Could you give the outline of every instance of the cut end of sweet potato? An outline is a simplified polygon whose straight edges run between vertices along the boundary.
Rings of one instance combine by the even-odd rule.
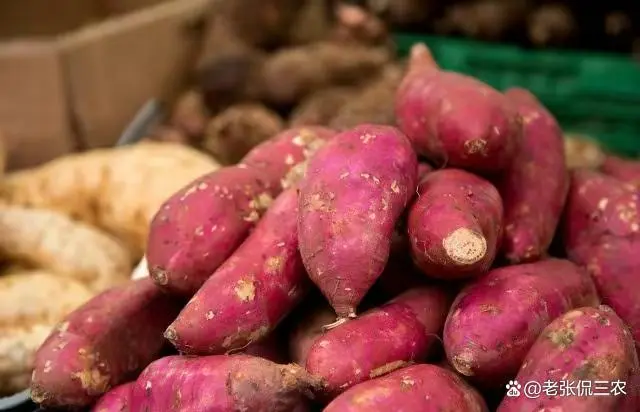
[[[454,262],[460,265],[472,265],[478,262],[484,258],[487,252],[487,241],[483,235],[466,228],[458,228],[442,240],[443,247],[448,257]]]
[[[473,365],[473,356],[470,352],[464,351],[450,359],[451,364],[457,372],[465,376],[469,377],[474,376]]]

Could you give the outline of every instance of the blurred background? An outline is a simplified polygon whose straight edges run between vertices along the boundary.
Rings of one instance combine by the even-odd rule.
[[[92,295],[127,278],[143,256],[149,221],[163,200],[197,176],[222,165],[237,163],[250,149],[289,126],[319,124],[342,130],[363,123],[395,124],[394,95],[404,73],[404,59],[414,43],[425,42],[442,68],[472,75],[501,90],[522,85],[538,96],[560,121],[566,136],[569,166],[598,164],[606,151],[633,157],[640,156],[640,9],[634,1],[609,0],[605,2],[516,0],[360,0],[0,0],[0,165],[6,174],[0,179],[0,202],[26,208],[21,211],[0,208],[0,260],[4,266],[0,281],[0,397],[20,392],[28,386],[33,353],[59,318]],[[55,237],[64,253],[42,246],[41,236],[72,233],[74,224],[94,233],[92,241]],[[26,211],[35,207],[52,213],[39,220]],[[55,303],[46,299],[53,294],[60,299]],[[111,273],[102,273],[107,260]],[[62,272],[66,283],[58,283]]]

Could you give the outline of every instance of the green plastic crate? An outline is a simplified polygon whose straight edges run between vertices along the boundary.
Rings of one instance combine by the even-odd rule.
[[[589,135],[598,140],[604,148],[619,154],[636,157],[640,155],[640,63],[624,55],[570,51],[547,51],[531,50],[510,45],[485,43],[477,41],[418,35],[396,34],[395,39],[400,56],[406,56],[413,44],[422,42],[428,45],[442,68],[474,76],[500,90],[515,86],[525,87],[534,93],[554,114],[566,132]]]

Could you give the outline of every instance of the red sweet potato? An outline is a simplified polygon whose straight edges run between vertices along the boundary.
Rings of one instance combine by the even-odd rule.
[[[486,386],[498,386],[504,384],[515,375],[529,349],[543,329],[554,319],[572,308],[599,304],[594,283],[585,271],[567,260],[551,259],[532,263],[510,266],[493,270],[467,287],[459,294],[451,308],[444,329],[444,343],[447,357],[458,372]]]
[[[301,365],[305,365],[309,350],[318,338],[321,337],[324,331],[324,326],[331,323],[335,319],[335,315],[332,309],[328,305],[315,308],[299,320],[296,326],[291,333],[289,343],[289,351],[291,359],[296,363]]]
[[[330,138],[333,134],[328,128],[292,128],[257,146],[247,154],[239,165],[223,168],[197,179],[167,200],[157,213],[151,224],[147,249],[148,264],[151,276],[158,285],[175,294],[192,296],[244,240],[270,202],[272,196],[277,196],[282,189],[282,181],[290,169],[313,153],[322,140]]]
[[[90,405],[111,388],[126,381],[152,361],[160,354],[165,342],[161,334],[178,313],[182,305],[173,298],[165,294],[149,279],[140,279],[102,293],[71,313],[50,335],[36,353],[31,388],[32,399],[48,407],[80,408]]]
[[[370,310],[357,318],[328,331],[313,344],[309,350],[306,361],[306,368],[311,374],[323,378],[324,384],[323,392],[330,397],[336,396],[354,385],[406,366],[411,363],[426,359],[434,343],[438,341],[438,335],[444,323],[450,302],[448,294],[437,287],[424,287],[407,291],[383,306]]]
[[[427,174],[433,171],[433,167],[429,164],[424,162],[420,162],[418,166],[418,178],[419,182],[423,180],[423,178],[427,176]]]
[[[138,378],[132,390],[131,411],[228,412],[241,411],[264,412],[289,412],[304,404],[304,396],[311,388],[318,385],[318,381],[297,365],[279,365],[264,359],[243,355],[220,355],[203,357],[172,356],[163,358],[149,365]]]
[[[323,412],[375,412],[402,411],[437,412],[444,411],[467,412],[488,412],[488,408],[479,393],[455,374],[447,370],[434,365],[423,364],[412,366],[398,370],[382,377],[361,383],[346,391],[335,399],[325,408]]]
[[[571,184],[565,210],[565,217],[563,227],[563,239],[569,258],[582,265],[592,254],[592,249],[602,242],[605,237],[627,237],[640,233],[640,194],[630,185],[624,183],[613,177],[592,170],[574,170],[571,176]]]
[[[244,239],[259,218],[262,210],[271,199],[261,175],[258,171],[247,167],[233,166],[217,170],[199,178],[169,198],[161,207],[152,220],[146,254],[151,278],[162,288],[174,294],[185,296],[192,296],[207,279],[231,254]]]
[[[339,134],[317,152],[309,161],[306,173],[300,187],[298,228],[301,254],[305,266],[311,278],[327,298],[339,318],[354,317],[357,305],[382,272],[388,259],[394,225],[413,195],[417,177],[417,159],[407,138],[398,130],[389,126],[364,125]]]
[[[281,194],[276,200],[248,238],[218,270],[208,279],[166,331],[165,336],[184,354],[218,354],[242,348],[260,339],[270,333],[285,315],[289,313],[300,301],[310,286],[298,250],[297,223],[298,208],[297,189],[291,188]]]
[[[536,98],[526,90],[517,88],[506,90],[505,96],[517,107],[523,122],[523,140],[517,155],[497,186],[502,197],[504,205],[504,223],[505,227],[502,252],[511,263],[528,262],[538,260],[545,254],[551,243],[563,209],[569,186],[569,175],[566,169],[563,136],[562,131],[554,118]]]
[[[317,126],[301,126],[288,129],[252,149],[241,161],[241,163],[260,171],[262,180],[266,182],[268,189],[282,190],[282,181],[290,170],[296,165],[304,161],[314,153],[321,146],[335,135],[334,131],[328,128]]]
[[[546,327],[527,355],[515,379],[522,385],[532,381],[541,384],[548,381],[558,383],[554,397],[544,391],[538,396],[533,398],[528,396],[506,397],[498,408],[498,412],[542,411],[601,412],[633,412],[639,410],[640,406],[637,402],[638,388],[622,387],[627,395],[620,394],[616,395],[611,392],[615,381],[627,382],[634,381],[639,369],[638,360],[632,337],[620,318],[606,305],[598,308],[585,307],[573,310],[556,319]],[[587,382],[589,384],[590,396],[587,391]],[[603,393],[608,396],[597,396]]]
[[[396,116],[399,127],[411,140],[417,152],[434,161],[482,173],[493,173],[501,171],[508,167],[517,153],[521,138],[521,118],[504,95],[487,85],[473,78],[457,73],[441,71],[428,50],[422,43],[412,47],[408,70],[398,90],[396,98]]]
[[[131,392],[134,382],[130,382],[118,386],[110,390],[100,398],[92,408],[91,412],[129,412]]]
[[[503,229],[502,219],[503,209],[502,202],[497,190],[492,184],[482,178],[459,169],[443,169],[428,174],[418,185],[418,197],[409,210],[408,223],[408,231],[413,259],[417,265],[427,276],[445,279],[455,279],[477,276],[487,271],[494,260],[502,237]]]
[[[636,189],[640,189],[640,161],[636,160],[625,159],[611,155],[606,157],[601,167],[601,171],[635,187]]]

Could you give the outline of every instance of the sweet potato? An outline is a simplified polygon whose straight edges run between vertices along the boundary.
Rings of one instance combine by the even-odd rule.
[[[138,378],[132,390],[132,411],[232,412],[237,411],[276,412],[289,412],[304,404],[304,395],[312,388],[318,386],[318,381],[297,365],[279,365],[264,359],[243,355],[220,355],[203,357],[169,356],[156,361],[147,367]]]
[[[560,388],[552,389],[549,394],[545,391],[534,397],[527,396],[505,397],[497,412],[526,411],[540,410],[549,411],[572,411],[632,412],[638,410],[637,398],[638,388],[631,388],[627,385],[636,378],[639,368],[638,359],[631,335],[622,321],[611,309],[604,305],[597,308],[586,307],[573,310],[556,319],[546,327],[527,355],[515,379],[520,383],[537,382],[542,385],[546,382],[559,383]],[[624,394],[611,392],[616,381],[622,381]]]
[[[92,408],[91,412],[130,412],[130,402],[131,394],[134,382],[130,382],[128,383],[122,384],[110,390],[100,398]]]
[[[433,171],[434,171],[433,167],[429,164],[425,162],[420,162],[418,166],[418,180],[420,183],[423,179],[423,178],[427,176],[427,174]]]
[[[279,192],[283,188],[282,183],[288,172],[296,165],[304,161],[335,135],[334,131],[328,128],[319,126],[301,126],[288,129],[280,133],[269,140],[255,147],[242,159],[241,164],[257,169],[260,173],[262,179],[270,190]]]
[[[594,283],[585,271],[567,260],[550,259],[538,262],[504,267],[493,270],[464,289],[459,295],[450,310],[444,330],[444,343],[447,357],[458,372],[489,387],[502,385],[515,375],[529,349],[544,327],[557,317],[574,308],[584,306],[597,306],[599,302]]]
[[[169,198],[155,215],[151,224],[146,255],[151,278],[160,286],[173,294],[192,296],[206,280],[227,258],[244,239],[254,225],[259,219],[261,211],[268,205],[271,199],[259,172],[248,167],[230,166],[202,176]]]
[[[565,212],[563,240],[570,259],[586,268],[593,278],[603,302],[612,307],[631,329],[635,337],[640,338],[640,306],[634,292],[640,277],[640,258],[637,252],[640,241],[640,195],[634,187],[615,178],[595,171],[583,170],[575,170],[572,174],[572,182]]]
[[[48,407],[80,408],[88,406],[113,387],[126,381],[158,356],[165,342],[161,334],[178,313],[182,306],[180,302],[163,293],[148,279],[141,279],[120,287],[105,291],[77,309],[65,318],[50,335],[36,353],[31,389],[32,400]]]
[[[409,210],[408,221],[408,231],[413,259],[417,265],[427,276],[445,279],[457,279],[477,276],[487,271],[494,260],[502,238],[503,230],[503,205],[497,189],[490,183],[482,178],[459,169],[443,169],[428,174],[418,185],[418,197]]]
[[[283,49],[272,54],[265,62],[261,71],[261,84],[264,100],[278,106],[291,106],[316,91],[331,85],[344,85],[356,83],[376,74],[391,58],[391,52],[383,47],[374,48],[358,45],[341,44],[332,42],[319,42],[306,45]]]
[[[300,301],[310,285],[298,251],[297,223],[298,209],[297,188],[291,188],[281,194],[275,201],[250,235],[241,245],[202,286],[166,331],[165,336],[180,352],[188,354],[218,354],[242,348],[266,336]]]
[[[281,117],[275,112],[260,104],[254,103],[243,103],[228,107],[209,121],[206,125],[205,135],[202,144],[202,148],[222,164],[228,165],[237,163],[254,147],[275,135],[283,129],[284,123]]]
[[[225,168],[199,178],[169,198],[155,216],[150,229],[147,256],[150,273],[157,283],[173,293],[192,296],[206,280],[224,262],[246,237],[264,209],[270,204],[271,196],[276,196],[282,189],[282,182],[290,168],[310,155],[327,139],[334,133],[324,128],[306,127],[286,130],[254,148],[244,157],[239,165]]]
[[[324,412],[382,412],[403,410],[408,411],[435,412],[440,411],[473,412],[488,412],[488,408],[480,395],[457,375],[443,368],[433,365],[424,364],[412,366],[398,370],[382,377],[358,384],[333,400],[324,410]]]
[[[309,161],[306,174],[300,186],[298,229],[301,255],[305,266],[311,278],[327,298],[340,318],[355,317],[357,305],[382,272],[388,259],[394,225],[412,197],[417,178],[417,159],[407,138],[398,130],[389,126],[364,125],[339,134],[317,152]]]
[[[569,186],[569,175],[566,170],[564,147],[562,132],[555,119],[531,93],[524,89],[514,88],[506,91],[505,95],[518,109],[523,121],[523,137],[520,149],[515,159],[497,185],[504,203],[504,234],[502,252],[512,264],[537,260],[545,254],[551,243],[563,209]]]
[[[606,157],[602,147],[592,138],[588,136],[573,134],[564,134],[564,140],[565,152],[567,168],[571,169],[584,168],[597,168],[601,166]]]
[[[506,169],[511,163],[518,150],[521,138],[521,118],[505,96],[487,85],[473,78],[457,73],[441,71],[425,45],[419,44],[412,47],[407,73],[399,88],[396,99],[396,116],[399,127],[411,140],[417,152],[438,163],[443,163],[481,173],[494,173]]]
[[[615,177],[624,182],[633,185],[636,189],[640,189],[640,161],[636,160],[626,159],[610,155],[606,157],[601,167],[601,171],[606,174]]]
[[[295,328],[292,330],[289,341],[289,351],[291,359],[296,363],[301,365],[305,365],[309,350],[317,339],[323,334],[325,325],[329,324],[335,319],[335,315],[332,309],[328,306],[321,305],[314,308],[303,316],[296,324]]]
[[[571,184],[565,210],[565,217],[563,225],[563,238],[567,253],[570,259],[580,264],[584,263],[592,254],[592,249],[603,241],[605,237],[622,238],[637,235],[640,231],[640,195],[636,189],[613,177],[591,170],[573,170],[571,177]]]
[[[589,249],[587,258],[582,263],[593,279],[603,303],[613,308],[618,315],[623,319],[630,329],[639,348],[640,336],[640,301],[637,296],[637,286],[640,281],[640,235],[635,234],[627,237],[606,237],[595,247]]]
[[[407,291],[383,306],[368,311],[357,318],[328,331],[313,343],[307,354],[306,369],[312,374],[324,379],[323,393],[330,397],[336,396],[354,385],[426,359],[434,343],[438,341],[437,335],[443,326],[450,301],[447,293],[437,287],[424,287]]]

